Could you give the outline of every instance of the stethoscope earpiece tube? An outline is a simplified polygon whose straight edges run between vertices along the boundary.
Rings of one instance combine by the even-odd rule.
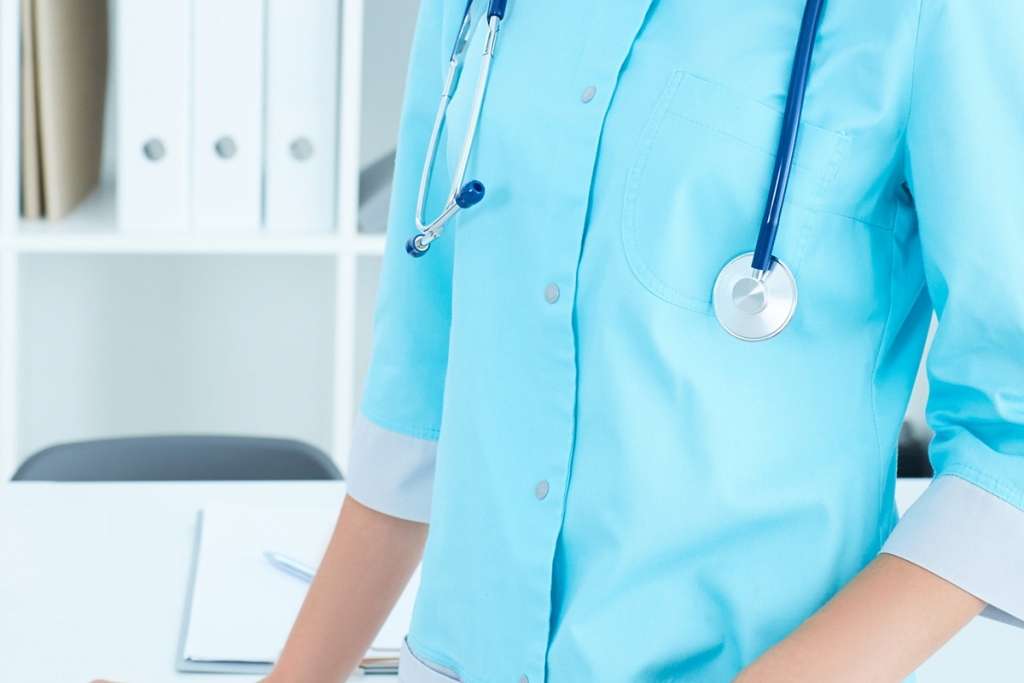
[[[755,270],[766,271],[771,269],[773,262],[773,250],[794,158],[813,51],[825,0],[808,0],[804,12],[790,79],[786,104],[773,174],[764,215],[753,257],[752,266]]]
[[[447,75],[428,143],[421,175],[416,207],[415,221],[418,234],[406,242],[406,251],[413,257],[421,257],[427,252],[432,241],[439,238],[446,223],[461,210],[468,209],[480,203],[486,194],[485,186],[478,180],[465,180],[471,153],[473,149],[488,84],[500,25],[507,8],[507,0],[490,0],[488,8],[488,32],[476,87],[470,109],[471,113],[458,163],[453,174],[453,181],[444,210],[434,220],[427,220],[424,216],[429,184],[448,110],[461,76],[465,54],[474,25],[473,0],[468,0],[452,51]]]
[[[465,50],[468,45],[473,23],[473,16],[472,12],[474,0],[467,0],[459,30],[453,45],[450,58],[453,62],[460,61]],[[445,89],[450,91],[450,87]]]

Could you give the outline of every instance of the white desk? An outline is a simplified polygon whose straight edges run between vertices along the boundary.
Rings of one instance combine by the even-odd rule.
[[[341,505],[345,486],[335,482],[261,483],[116,484],[12,484],[0,489],[0,662],[0,681],[7,683],[86,683],[96,676],[133,683],[188,681],[192,683],[249,683],[258,677],[178,674],[174,669],[194,541],[196,511],[211,501],[280,504]]]
[[[207,484],[15,484],[0,488],[0,681],[7,683],[84,683],[97,676],[133,683],[189,682],[194,683],[249,683],[254,677],[175,674],[174,665],[192,548],[196,510],[211,501],[340,505],[344,489],[337,483]],[[920,683],[943,683],[1020,681],[1024,676],[1024,632],[993,622],[978,619],[923,668]],[[923,485],[901,482],[900,499],[905,504],[917,496]]]

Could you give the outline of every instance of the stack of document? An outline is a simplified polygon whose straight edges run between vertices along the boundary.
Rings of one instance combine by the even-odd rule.
[[[261,673],[269,670],[278,657],[305,596],[309,583],[272,565],[265,553],[274,552],[315,568],[323,555],[336,519],[336,508],[257,508],[245,506],[210,505],[200,513],[190,595],[187,600],[178,661],[179,671]],[[411,618],[412,605],[418,585],[417,572],[367,654],[362,667],[368,673],[395,673],[400,648]]]
[[[26,218],[56,220],[66,215],[94,189],[99,182],[108,50],[106,0],[21,0],[21,187],[22,213]]]

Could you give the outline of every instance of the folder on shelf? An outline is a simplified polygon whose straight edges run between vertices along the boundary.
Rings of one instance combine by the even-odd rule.
[[[106,0],[80,0],[70,3],[59,0],[23,0],[21,4],[22,20],[22,79],[21,90],[22,122],[22,211],[27,218],[59,219],[66,215],[96,187],[100,176],[103,122],[106,88],[108,45],[108,20]]]
[[[258,230],[262,217],[263,134],[263,63],[264,3],[250,0],[205,0],[193,3],[193,111],[192,180],[193,216],[197,230],[234,231]]]
[[[330,232],[334,226],[335,210],[339,35],[339,0],[267,0],[265,180],[265,224],[271,232]]]
[[[268,672],[281,651],[309,584],[272,566],[263,555],[267,550],[284,554],[315,567],[323,555],[337,516],[335,507],[260,507],[220,504],[208,506],[199,513],[190,587],[180,639],[177,669],[184,672],[259,673]],[[361,667],[369,673],[392,673],[396,670],[399,650],[411,618],[412,604],[418,585],[418,575],[413,578],[364,659]]]
[[[21,15],[21,213],[25,218],[37,219],[42,217],[42,185],[37,113],[37,101],[34,28],[32,0],[21,0]]]
[[[180,0],[149,0],[117,3],[118,175],[117,201],[119,225],[123,231],[184,231],[189,225],[190,54],[191,3]]]

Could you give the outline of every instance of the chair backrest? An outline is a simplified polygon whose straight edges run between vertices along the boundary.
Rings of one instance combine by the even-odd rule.
[[[907,421],[903,423],[899,436],[897,474],[898,478],[930,478],[934,476],[929,456],[929,444],[931,437],[930,430]]]
[[[181,435],[116,438],[60,444],[39,451],[26,460],[14,474],[14,481],[201,481],[262,480],[340,480],[342,476],[336,466],[324,452],[311,445],[294,440],[256,437]]]

